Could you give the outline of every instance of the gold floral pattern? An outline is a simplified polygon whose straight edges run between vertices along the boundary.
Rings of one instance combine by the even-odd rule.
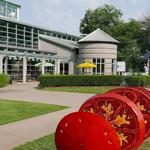
[[[123,142],[128,143],[127,137],[128,139],[128,137],[123,134],[125,133],[117,133],[118,136],[120,141],[120,144],[122,147],[123,143]]]
[[[113,107],[112,106],[110,102],[109,104],[105,104],[102,106],[100,107],[106,112],[103,114],[106,119],[108,119],[108,117],[114,113]]]
[[[143,106],[145,105],[141,105],[139,101],[137,104],[136,104],[141,111],[146,111],[145,107]]]

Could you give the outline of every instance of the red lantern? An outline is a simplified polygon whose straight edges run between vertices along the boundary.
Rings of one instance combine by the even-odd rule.
[[[89,113],[81,112],[75,112],[64,117],[60,122],[57,128],[55,136],[55,140],[56,146],[58,150],[101,150],[99,149],[106,150],[120,150],[120,145],[118,137],[115,131],[112,127],[110,123],[103,118],[98,116],[99,115]]]

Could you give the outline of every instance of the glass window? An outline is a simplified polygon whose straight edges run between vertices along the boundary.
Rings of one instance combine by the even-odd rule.
[[[47,33],[43,30],[39,30],[39,34],[45,35]]]
[[[63,74],[63,63],[60,63],[60,74]]]
[[[16,6],[12,4],[8,3],[7,6],[7,16],[13,18],[17,19],[17,6]]]
[[[71,40],[71,37],[68,37],[68,40]]]
[[[0,26],[5,27],[7,27],[7,21],[1,20],[0,21]]]
[[[65,75],[69,74],[69,64],[67,63],[60,63],[60,74],[64,74],[62,75],[66,74]]]
[[[102,63],[104,63],[104,59],[102,59]]]
[[[69,74],[69,67],[68,63],[65,63],[64,66],[64,74],[67,74],[65,75]]]
[[[100,60],[102,59],[97,59],[97,63],[100,63]]]
[[[56,34],[54,33],[51,35],[54,37],[56,37]]]
[[[104,74],[104,64],[101,64],[101,74],[105,75]]]
[[[100,74],[100,64],[97,64],[97,74]]]
[[[61,38],[61,36],[62,35],[58,34],[58,38]]]
[[[5,16],[6,16],[5,11],[6,13],[6,2],[4,2],[0,1],[0,15]]]
[[[66,36],[63,36],[63,39],[66,39]]]
[[[93,68],[93,74],[100,74],[100,75],[104,74],[105,66],[105,59],[97,58],[93,58],[93,63],[96,64],[96,68]]]
[[[51,36],[52,33],[50,32],[46,32],[46,35]]]
[[[16,28],[16,24],[11,22],[9,22],[8,25],[10,28]]]
[[[94,57],[93,61],[94,65],[96,63],[96,59]]]

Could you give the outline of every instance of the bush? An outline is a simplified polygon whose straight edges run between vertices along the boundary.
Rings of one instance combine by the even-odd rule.
[[[127,86],[149,86],[150,84],[150,76],[126,76],[125,78],[125,82]]]
[[[9,84],[9,80],[10,80],[8,75],[0,74],[0,88],[3,87],[4,87]]]
[[[41,75],[38,80],[39,80],[40,84],[39,85],[40,88],[51,86],[108,86],[112,85],[113,86],[117,86],[121,85],[123,76],[109,75],[52,75],[46,74],[48,75]]]

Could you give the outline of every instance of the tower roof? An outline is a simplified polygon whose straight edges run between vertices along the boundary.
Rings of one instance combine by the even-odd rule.
[[[78,41],[80,43],[95,42],[101,42],[106,43],[104,42],[109,43],[119,43],[119,41],[118,41],[106,33],[102,30],[98,28],[99,29],[97,29],[91,33],[85,36],[85,37]]]

